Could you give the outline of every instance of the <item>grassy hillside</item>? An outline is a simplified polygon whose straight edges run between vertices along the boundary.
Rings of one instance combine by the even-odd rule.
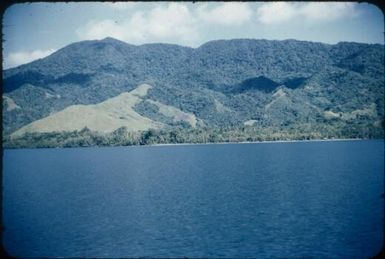
[[[44,118],[31,123],[14,132],[11,136],[14,137],[19,136],[28,132],[50,132],[71,131],[80,130],[86,127],[93,131],[106,132],[111,132],[121,127],[127,127],[130,131],[146,130],[150,128],[156,129],[163,127],[162,123],[156,122],[142,116],[133,110],[134,106],[141,101],[151,87],[150,85],[142,84],[135,89],[129,92],[123,93],[116,97],[107,99],[106,101],[93,105],[73,105],[68,107],[61,111]]]
[[[4,82],[3,107],[3,137],[19,135],[27,132],[78,131],[85,127],[96,131],[111,132],[122,126],[130,130],[142,130],[166,128],[192,128],[209,130],[235,128],[250,126],[262,129],[278,129],[289,132],[304,131],[309,128],[316,129],[324,127],[326,132],[349,136],[355,131],[357,135],[377,135],[381,132],[384,118],[384,49],[382,45],[341,42],[334,45],[293,40],[277,41],[247,39],[221,40],[206,43],[196,49],[168,44],[149,44],[134,46],[111,38],[74,43],[41,60],[3,71]],[[143,84],[151,85],[151,88],[136,88]]]

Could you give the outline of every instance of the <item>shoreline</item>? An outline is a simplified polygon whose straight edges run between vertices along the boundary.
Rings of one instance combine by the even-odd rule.
[[[131,145],[134,146],[143,146],[141,147],[150,146],[154,147],[159,146],[178,146],[199,145],[214,145],[235,144],[262,144],[281,143],[285,143],[306,142],[324,142],[345,141],[351,141],[372,140],[381,140],[379,139],[375,139],[353,138],[339,138],[337,139],[320,139],[298,140],[280,140],[258,141],[253,141],[231,142],[219,142],[197,143],[175,143],[161,144],[139,145]],[[127,147],[129,146],[125,146],[123,147]]]
[[[100,148],[123,147],[158,147],[177,146],[181,146],[204,145],[224,145],[228,144],[232,145],[239,144],[265,144],[284,143],[317,142],[333,142],[352,141],[375,140],[380,140],[384,141],[384,139],[380,139],[372,138],[374,139],[360,138],[334,138],[330,139],[316,139],[294,140],[279,140],[257,141],[253,141],[231,142],[218,142],[196,143],[163,143],[159,144],[137,145],[130,145],[122,146],[124,145],[96,146],[88,146],[66,147],[31,147],[11,148],[3,147],[3,150],[31,149],[61,149],[82,148]]]

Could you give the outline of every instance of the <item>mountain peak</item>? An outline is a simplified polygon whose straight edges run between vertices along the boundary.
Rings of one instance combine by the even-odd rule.
[[[109,42],[123,42],[120,40],[116,39],[112,37],[107,37],[103,39],[100,41]]]
[[[370,127],[381,122],[384,115],[383,87],[384,67],[384,49],[378,46],[343,44],[329,46],[321,43],[313,43],[298,41],[274,41],[247,39],[212,41],[198,48],[188,48],[170,44],[156,44],[132,45],[110,37],[103,39],[78,42],[61,49],[50,56],[23,66],[3,71],[3,88],[5,95],[12,99],[21,109],[8,109],[10,101],[5,104],[3,111],[3,132],[8,135],[26,125],[56,113],[70,106],[97,104],[127,91],[144,82],[150,82],[153,87],[146,98],[155,102],[141,102],[131,108],[146,117],[173,127],[186,126],[179,118],[188,118],[182,113],[173,113],[174,117],[168,116],[175,106],[185,113],[193,114],[207,127],[224,127],[242,125],[245,121],[258,120],[257,126],[266,127],[281,125],[293,129],[299,125],[329,123],[327,132],[341,132],[353,125],[357,127]],[[60,129],[64,129],[73,114],[79,114],[80,110],[75,110],[59,120],[64,124],[57,124]],[[332,120],[324,117],[324,111],[346,114]],[[120,115],[112,119],[120,127],[128,116]],[[109,126],[111,119],[110,114],[104,113],[106,120],[94,119]],[[272,105],[266,106],[284,93],[288,95]],[[140,98],[143,87],[129,96]],[[358,128],[347,132],[349,136],[362,131]],[[374,111],[368,109],[372,104],[376,106]],[[55,126],[58,119],[49,124]],[[80,129],[85,125],[76,124]],[[127,102],[120,107],[127,107]]]

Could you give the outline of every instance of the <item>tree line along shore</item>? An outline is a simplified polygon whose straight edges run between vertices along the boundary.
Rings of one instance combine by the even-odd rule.
[[[181,126],[177,127],[161,129],[151,129],[143,131],[130,131],[126,128],[122,127],[110,133],[103,133],[91,130],[86,127],[81,130],[68,132],[29,133],[16,137],[9,136],[3,137],[3,148],[50,148],[67,147],[120,146],[145,145],[166,144],[176,144],[226,143],[277,141],[307,140],[322,139],[379,139],[384,138],[384,132],[383,127],[371,127],[368,125],[346,125],[345,127],[337,128],[326,125],[318,125],[314,126],[306,125],[302,125],[302,127],[262,127],[254,126],[232,127],[194,128]]]

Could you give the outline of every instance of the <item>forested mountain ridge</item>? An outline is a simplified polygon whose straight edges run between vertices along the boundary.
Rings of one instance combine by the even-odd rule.
[[[221,40],[208,42],[197,48],[192,48],[169,44],[148,44],[136,46],[111,38],[101,40],[85,41],[71,44],[45,58],[14,68],[3,71],[3,138],[28,124],[56,113],[74,105],[95,105],[134,89],[143,83],[152,86],[145,97],[132,108],[141,116],[170,127],[192,127],[187,123],[179,123],[164,114],[165,109],[190,114],[198,121],[197,127],[209,129],[249,127],[274,128],[284,130],[300,130],[322,125],[331,131],[352,128],[367,129],[377,135],[382,132],[381,126],[384,116],[384,45],[341,42],[334,45],[293,40],[278,41],[247,39]]]

